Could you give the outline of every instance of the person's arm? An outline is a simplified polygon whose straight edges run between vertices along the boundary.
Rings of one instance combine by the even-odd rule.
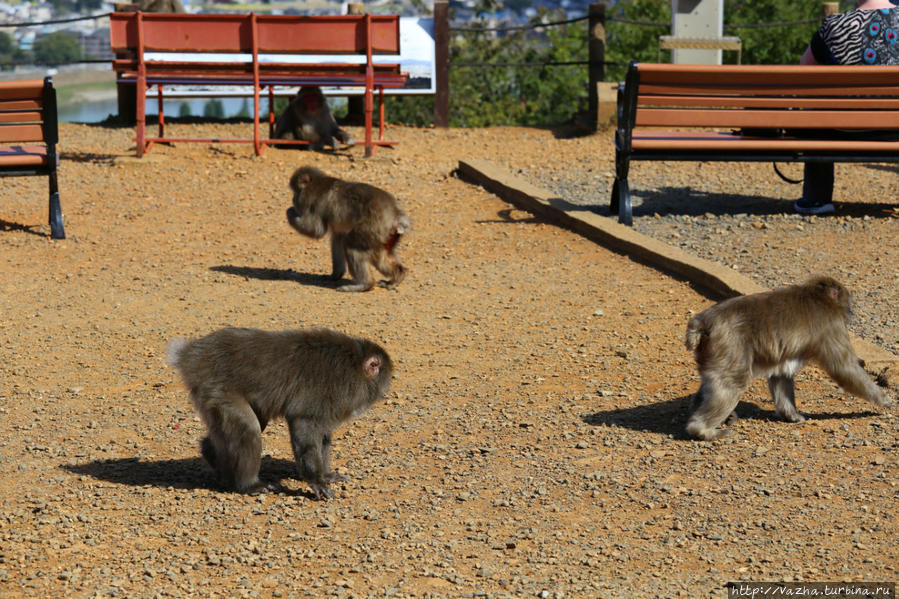
[[[802,56],[800,61],[800,65],[818,65],[822,64],[815,57],[812,51],[811,46],[808,46]]]

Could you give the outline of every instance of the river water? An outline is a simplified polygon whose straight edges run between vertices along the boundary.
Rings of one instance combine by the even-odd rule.
[[[108,98],[86,100],[58,106],[58,112],[59,120],[67,122],[94,123],[106,120],[109,115],[118,115],[117,97],[113,96]],[[204,116],[211,101],[209,98],[176,98],[164,101],[164,112],[167,117],[184,116],[186,110],[190,116]],[[242,112],[248,116],[252,115],[252,99],[237,97],[225,97],[216,99],[221,105],[223,113],[215,116],[231,117],[240,115]],[[154,115],[158,113],[157,100],[147,101],[147,115]],[[267,114],[267,100],[261,102],[261,110],[263,114]]]

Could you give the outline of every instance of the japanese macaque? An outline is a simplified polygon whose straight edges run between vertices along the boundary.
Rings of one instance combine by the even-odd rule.
[[[326,175],[314,167],[300,167],[291,177],[290,186],[294,193],[292,206],[287,209],[287,219],[290,225],[301,234],[317,239],[330,232],[332,263],[331,279],[340,280],[348,268],[354,282],[337,287],[341,291],[368,291],[376,284],[369,268],[370,264],[389,279],[379,284],[388,288],[395,288],[406,276],[406,268],[396,259],[395,250],[400,238],[411,229],[410,220],[398,206],[393,195],[369,184],[345,181]]]
[[[331,112],[325,97],[318,86],[303,86],[277,120],[274,135],[275,139],[291,139],[308,141],[310,149],[318,150],[327,145],[336,148],[338,140],[347,145],[354,145],[354,140],[347,132],[339,128]]]
[[[885,393],[865,372],[851,345],[846,323],[849,316],[849,292],[831,277],[816,276],[803,283],[767,292],[732,298],[713,306],[694,316],[687,326],[686,347],[694,352],[702,384],[694,400],[694,410],[685,427],[689,435],[708,441],[729,435],[729,431],[718,427],[728,419],[752,379],[766,377],[778,416],[789,422],[800,422],[806,419],[796,410],[793,377],[807,360],[813,360],[846,391],[882,406],[892,404]]]
[[[207,426],[208,434],[201,442],[201,454],[217,474],[223,486],[244,493],[258,493],[279,488],[260,481],[261,433],[272,418],[284,417],[287,421],[299,478],[308,483],[317,499],[333,498],[330,483],[348,478],[330,469],[331,431],[365,411],[388,391],[392,375],[392,362],[385,350],[373,342],[325,329],[293,330],[274,332],[245,328],[226,328],[194,340],[174,339],[168,345],[168,362],[180,372],[195,407]]]

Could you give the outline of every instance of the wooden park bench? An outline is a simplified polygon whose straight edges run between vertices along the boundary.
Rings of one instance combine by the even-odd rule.
[[[632,211],[628,179],[629,163],[634,160],[668,161],[877,162],[899,162],[899,66],[708,65],[643,64],[632,62],[618,96],[618,124],[615,138],[616,172],[610,207],[622,223],[632,225]]]
[[[65,238],[58,188],[57,174],[58,158],[56,151],[58,136],[56,93],[50,77],[43,79],[0,82],[0,176],[16,176],[47,175],[49,180],[49,223],[53,240]],[[36,142],[42,145],[32,145]]]
[[[275,119],[273,112],[274,87],[306,85],[364,87],[365,141],[365,156],[372,155],[374,146],[396,143],[384,139],[383,89],[405,86],[407,74],[400,72],[400,64],[373,62],[373,55],[399,55],[399,15],[292,16],[245,14],[190,14],[125,12],[110,14],[111,49],[117,55],[112,64],[120,83],[136,84],[137,155],[142,156],[156,142],[252,142],[257,156],[270,144],[302,144],[307,142],[292,140],[272,139]],[[251,86],[253,90],[253,139],[227,139],[169,138],[164,133],[163,86]],[[158,136],[149,138],[145,131],[147,89],[156,85],[158,100]],[[265,87],[268,91],[269,109],[269,136],[264,140],[260,133],[260,94]],[[372,132],[374,91],[379,93],[380,137],[374,141]],[[298,62],[290,56],[334,55],[334,61]],[[171,53],[167,57],[156,53]]]

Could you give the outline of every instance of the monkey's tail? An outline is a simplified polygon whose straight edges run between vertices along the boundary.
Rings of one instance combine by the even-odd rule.
[[[402,212],[398,217],[396,221],[396,235],[402,235],[408,233],[411,229],[411,221],[407,215]]]
[[[177,367],[184,349],[187,345],[187,340],[183,338],[174,338],[168,343],[166,348],[167,358],[166,358],[169,365]]]
[[[699,345],[702,339],[708,332],[700,318],[694,317],[690,319],[687,327],[686,336],[686,348],[689,350],[695,350]]]

